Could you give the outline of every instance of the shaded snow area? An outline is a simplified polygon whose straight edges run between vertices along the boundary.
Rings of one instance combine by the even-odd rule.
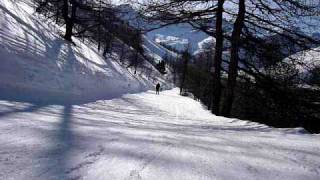
[[[11,0],[0,1],[0,57],[1,61],[0,70],[0,96],[10,99],[18,97],[33,100],[44,99],[52,101],[87,100],[116,97],[124,93],[131,93],[145,91],[154,87],[154,84],[159,81],[164,85],[166,77],[161,77],[159,73],[150,78],[143,73],[137,73],[140,75],[134,75],[130,69],[125,68],[118,63],[116,54],[113,54],[113,59],[102,57],[95,45],[83,43],[74,37],[75,45],[67,42],[61,37],[64,31],[64,27],[58,27],[54,23],[35,13],[30,0],[23,0],[21,1]],[[157,70],[145,61],[145,66],[157,73]]]
[[[307,134],[299,129],[275,129],[256,123],[214,116],[199,103],[190,98],[179,96],[177,89],[160,92],[158,96],[152,91],[135,94],[124,95],[118,98],[79,105],[68,105],[32,104],[0,100],[0,179],[92,179],[96,180],[117,179],[153,179],[162,180],[181,179],[185,180],[208,179],[255,179],[290,180],[299,179],[318,180],[320,176],[320,136]]]

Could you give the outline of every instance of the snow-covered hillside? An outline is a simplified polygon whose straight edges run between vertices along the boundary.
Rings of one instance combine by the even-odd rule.
[[[167,49],[161,45],[161,43],[181,51],[186,49],[189,43],[189,49],[192,53],[198,51],[201,47],[201,43],[207,40],[209,36],[203,32],[196,30],[190,25],[186,23],[178,24],[174,24],[167,26],[159,28],[159,24],[154,23],[146,21],[140,17],[135,9],[131,5],[127,4],[122,4],[118,6],[119,12],[119,16],[124,20],[128,21],[129,24],[134,27],[146,31],[144,38],[145,38],[145,44],[147,52],[152,52],[162,59],[165,56],[176,56],[175,53]]]
[[[161,45],[147,37],[146,35],[143,35],[143,46],[145,55],[152,59],[157,63],[162,60],[166,57],[171,57],[169,58],[175,59],[179,56],[178,54],[167,49]]]
[[[294,64],[301,74],[305,74],[317,66],[320,66],[320,47],[316,47],[318,48],[312,48],[312,49],[299,52],[285,59],[285,61],[289,62],[293,61],[292,63]]]
[[[0,179],[12,179],[16,180],[31,179],[35,180],[74,179],[104,180],[108,179],[117,180],[132,180],[136,179],[157,180],[193,180],[218,179],[227,180],[234,179],[295,180],[318,180],[320,176],[320,135],[305,134],[301,129],[275,129],[256,123],[214,116],[199,103],[190,98],[180,96],[177,88],[157,95],[152,91],[143,93],[127,95],[114,99],[79,105],[68,105],[34,104],[14,102],[0,100]]]
[[[106,59],[101,56],[96,50],[96,46],[91,44],[82,43],[78,39],[74,38],[75,45],[65,41],[61,37],[63,33],[58,26],[35,13],[30,0],[15,1],[13,0],[0,1],[0,96],[7,98],[23,98],[35,100],[34,98],[47,99],[56,101],[83,100],[114,97],[121,94],[144,91],[153,87],[157,80],[164,84],[164,78],[161,79],[160,76],[152,66],[146,62],[145,66],[149,67],[155,72],[154,76],[149,78],[142,73],[141,75],[134,75],[127,69],[119,65],[117,61],[110,58]],[[113,54],[116,60],[117,55]]]
[[[146,31],[149,29],[153,28],[157,25],[147,22],[139,16],[137,12],[133,9],[131,5],[127,4],[122,4],[118,6],[117,5],[117,9],[119,18],[127,22],[133,27],[141,30],[145,32]],[[152,59],[156,62],[163,60],[165,56],[168,56],[172,58],[176,58],[178,55],[174,52],[164,47],[158,43],[153,39],[152,39],[145,33],[142,35],[143,41],[143,46],[145,53],[145,55]]]
[[[180,51],[186,49],[186,46],[187,48],[189,43],[190,52],[195,52],[201,48],[199,44],[210,36],[200,31],[194,30],[194,28],[190,25],[185,23],[183,24],[178,24],[166,26],[158,29],[156,29],[147,33],[147,37],[151,40],[152,40],[158,43],[163,43]]]

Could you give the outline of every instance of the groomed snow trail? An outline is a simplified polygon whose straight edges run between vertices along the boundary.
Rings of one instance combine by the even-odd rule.
[[[320,136],[301,133],[294,129],[275,129],[256,123],[214,116],[197,102],[190,98],[179,96],[176,88],[157,95],[152,91],[136,94],[129,94],[118,98],[77,105],[63,105],[35,104],[7,101],[0,101],[0,179],[85,179],[102,180],[125,179],[151,179],[162,180],[181,179],[185,180],[208,179],[291,179],[320,179]]]

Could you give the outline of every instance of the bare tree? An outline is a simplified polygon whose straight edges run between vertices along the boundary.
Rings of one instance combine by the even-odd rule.
[[[236,20],[234,24],[231,40],[231,55],[230,59],[228,75],[228,79],[226,91],[226,95],[224,103],[222,109],[222,115],[227,116],[229,117],[232,106],[234,95],[234,90],[236,83],[238,67],[238,63],[239,55],[238,55],[240,44],[240,37],[242,33],[242,29],[244,25],[246,7],[245,0],[239,0],[239,8]]]
[[[180,86],[180,94],[182,95],[185,90],[185,84],[186,78],[188,71],[188,65],[190,61],[191,57],[188,46],[184,51],[183,50],[182,56],[181,58],[183,62],[181,75]]]

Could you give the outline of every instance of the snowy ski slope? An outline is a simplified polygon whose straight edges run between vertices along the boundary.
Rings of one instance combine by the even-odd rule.
[[[302,129],[275,129],[256,123],[214,116],[199,103],[190,98],[178,96],[178,88],[156,94],[152,91],[137,94],[125,95],[119,98],[77,105],[32,104],[6,101],[0,101],[0,179],[15,179],[19,180],[30,179],[38,180],[69,179],[116,180],[140,179],[151,180],[182,180],[229,179],[312,180],[318,180],[320,176],[320,135],[304,134]]]

